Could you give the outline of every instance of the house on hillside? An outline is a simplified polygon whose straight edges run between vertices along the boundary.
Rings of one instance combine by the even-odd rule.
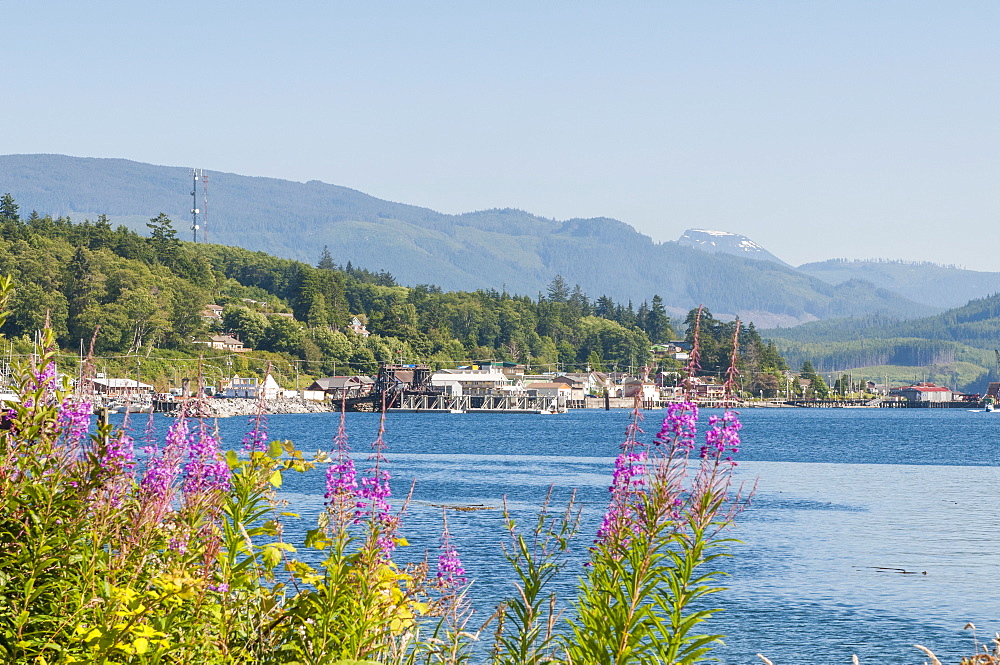
[[[353,316],[347,327],[353,332],[362,337],[367,337],[371,334],[357,316]]]
[[[491,369],[499,371],[509,378],[513,384],[518,384],[522,383],[524,378],[526,369],[525,365],[511,362],[501,361],[476,361],[469,367],[464,369]]]
[[[200,314],[205,322],[211,324],[222,324],[222,317],[223,307],[215,304],[206,305],[206,308],[202,310]]]
[[[535,395],[542,398],[552,398],[557,400],[557,404],[564,405],[566,400],[571,399],[570,397],[572,390],[566,383],[554,382],[536,382],[529,385],[527,389],[529,395]]]
[[[553,378],[552,382],[565,384],[571,388],[569,398],[575,400],[581,400],[585,398],[587,393],[586,383],[577,377],[565,375],[559,375]]]
[[[251,351],[251,349],[246,348],[240,340],[230,335],[211,335],[207,341],[198,341],[194,343],[207,345],[209,348],[238,353],[245,353]]]
[[[701,399],[721,399],[725,397],[725,387],[723,384],[715,383],[711,377],[692,377],[689,381],[688,385],[689,389],[697,397]]]
[[[867,380],[865,386],[866,392],[873,394],[884,395],[888,395],[889,391],[888,385],[871,380]]]

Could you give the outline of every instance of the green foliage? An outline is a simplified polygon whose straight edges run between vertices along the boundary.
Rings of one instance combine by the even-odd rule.
[[[565,557],[571,540],[576,534],[580,515],[574,513],[574,500],[569,500],[565,513],[556,516],[549,511],[550,495],[540,511],[533,529],[528,538],[520,532],[505,505],[504,510],[505,521],[512,538],[511,546],[505,546],[504,553],[516,576],[515,586],[518,593],[504,601],[499,608],[493,662],[499,665],[534,665],[552,661],[558,645],[559,635],[555,632],[557,595],[547,590],[550,584],[566,563]]]
[[[784,386],[784,373],[789,369],[785,360],[773,343],[764,341],[754,325],[740,326],[737,366],[744,386],[755,393],[764,389],[773,394],[779,384]],[[700,363],[701,371],[721,379],[729,367],[732,351],[736,322],[724,322],[716,319],[707,309],[703,309],[700,322]],[[692,309],[685,319],[687,342],[693,344],[698,309]]]
[[[827,399],[829,396],[829,388],[823,379],[815,370],[811,362],[807,360],[803,362],[799,375],[801,379],[809,381],[809,386],[805,390],[805,397],[820,399]]]
[[[180,417],[146,461],[144,475],[136,475],[129,435],[103,424],[88,438],[77,427],[89,418],[88,408],[54,383],[54,334],[45,330],[34,363],[17,371],[20,398],[0,429],[0,660],[11,663],[221,664],[226,663],[320,665],[357,663],[461,665],[471,660],[472,631],[464,581],[432,580],[425,564],[401,569],[392,561],[391,548],[408,546],[399,533],[400,515],[390,515],[358,490],[341,420],[335,460],[321,453],[310,461],[289,441],[266,441],[258,418],[242,452],[223,451],[206,425]],[[592,549],[591,565],[581,585],[575,613],[560,630],[558,600],[549,587],[563,566],[579,520],[572,499],[563,515],[550,514],[547,500],[530,535],[521,534],[505,509],[512,542],[506,553],[517,579],[516,594],[499,608],[494,663],[693,662],[706,654],[716,637],[693,632],[715,610],[691,608],[692,603],[718,590],[714,572],[701,572],[718,556],[726,541],[717,534],[730,521],[727,465],[711,454],[689,487],[678,481],[687,459],[668,457],[650,467],[648,490],[630,504],[637,521],[626,539],[605,537]],[[284,540],[282,519],[298,519],[276,496],[286,474],[310,470],[318,463],[331,463],[326,508],[302,544]],[[316,567],[296,558],[301,547],[318,550],[321,561]],[[0,279],[0,307],[10,296],[12,279]]]

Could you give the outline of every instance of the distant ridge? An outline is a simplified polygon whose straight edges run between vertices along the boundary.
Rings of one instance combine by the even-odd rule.
[[[859,260],[834,259],[821,262],[803,264],[797,270],[832,284],[838,284],[848,280],[861,279],[892,291],[910,299],[933,307],[948,308],[958,307],[972,300],[1000,292],[1000,273],[975,271],[932,263],[877,259]]]
[[[352,263],[373,270],[388,270],[403,284],[430,283],[449,290],[500,289],[533,296],[543,291],[557,273],[593,297],[606,294],[620,301],[634,300],[635,306],[659,293],[674,316],[700,304],[705,304],[718,317],[740,316],[761,326],[789,326],[818,319],[879,313],[898,318],[926,315],[935,310],[858,279],[835,286],[775,262],[701,251],[672,242],[656,243],[623,222],[607,218],[552,220],[514,209],[495,209],[450,216],[425,208],[382,200],[349,188],[313,181],[304,183],[211,171],[209,240],[315,263],[326,245],[337,263]],[[172,218],[181,238],[189,237],[190,185],[188,168],[159,166],[121,159],[83,158],[58,155],[0,155],[0,192],[11,192],[26,215],[29,211],[92,219],[102,213],[145,234],[145,221],[162,211]]]

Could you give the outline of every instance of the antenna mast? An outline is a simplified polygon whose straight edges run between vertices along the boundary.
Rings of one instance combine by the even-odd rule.
[[[197,198],[198,190],[198,185],[203,175],[203,169],[191,169],[191,173],[193,180],[193,184],[191,193],[193,202],[191,211],[192,217],[192,222],[191,229],[193,233],[193,241],[197,243],[199,226],[198,221],[198,216],[201,211],[198,207],[198,202]]]
[[[205,243],[209,242],[208,227],[208,182],[209,178],[207,172],[202,171],[203,194],[202,221],[203,232],[202,236]]]

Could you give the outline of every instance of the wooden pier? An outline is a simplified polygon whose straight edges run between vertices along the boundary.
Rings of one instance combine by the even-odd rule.
[[[454,396],[439,394],[402,394],[396,396],[388,410],[398,412],[495,413],[522,414],[543,414],[564,412],[567,405],[557,403],[556,398],[521,395],[476,395]]]
[[[872,399],[820,400],[789,400],[784,403],[789,406],[809,408],[932,408],[936,409],[945,408],[973,408],[977,406],[977,402],[959,401],[933,402],[929,401],[916,401],[876,398]]]

